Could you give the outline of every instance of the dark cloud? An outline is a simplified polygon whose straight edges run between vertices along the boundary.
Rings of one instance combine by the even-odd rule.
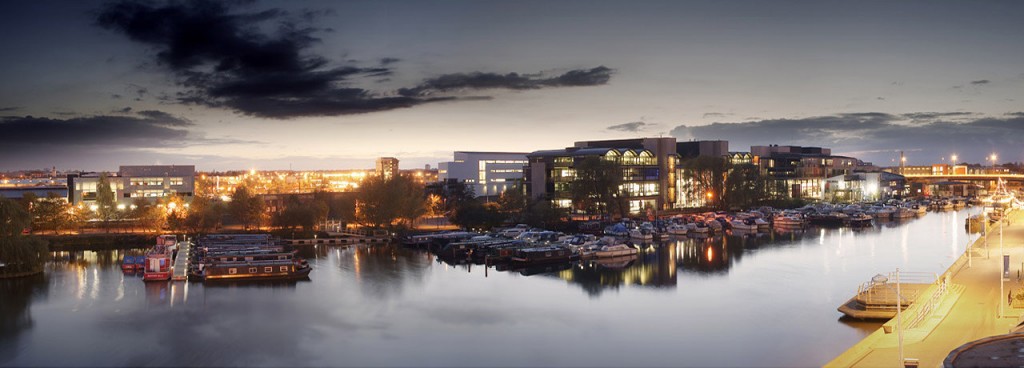
[[[913,113],[902,114],[902,116],[908,119],[915,120],[932,120],[941,119],[960,118],[972,116],[977,114],[970,112],[917,112]]]
[[[132,111],[132,108],[130,107],[125,107],[121,109],[117,109],[112,112],[116,113],[128,113]]]
[[[449,74],[426,80],[418,86],[413,88],[403,88],[398,91],[400,95],[410,97],[428,96],[440,92],[447,92],[471,89],[475,90],[484,89],[503,89],[520,90],[535,89],[547,87],[590,86],[606,84],[613,72],[610,68],[600,66],[585,70],[574,70],[552,77],[535,76],[512,73],[503,74],[478,72]]]
[[[0,118],[0,131],[4,132],[0,137],[0,147],[0,152],[12,152],[11,147],[30,146],[65,145],[86,146],[108,145],[129,147],[155,145],[170,140],[184,139],[189,133],[183,128],[193,124],[189,121],[158,111],[142,111],[136,116],[95,116],[58,119],[28,116]]]
[[[975,85],[980,85],[989,84],[990,82],[990,80],[984,79],[980,80],[975,80],[970,82],[970,84]]]
[[[607,129],[609,130],[627,132],[637,132],[647,125],[646,123],[642,122],[630,122],[627,123],[610,126]]]
[[[351,85],[365,78],[377,79],[392,75],[391,65],[400,60],[392,58],[382,58],[378,67],[332,66],[328,59],[311,52],[311,47],[320,41],[315,35],[320,29],[308,25],[319,13],[307,10],[295,17],[278,8],[248,13],[232,11],[233,3],[197,0],[185,2],[150,3],[123,1],[108,4],[99,11],[96,22],[100,27],[121,33],[133,41],[153,47],[158,64],[172,72],[186,89],[175,96],[176,102],[226,108],[249,115],[280,119],[303,116],[325,116],[362,113],[409,107],[430,102],[457,100],[458,96],[437,96],[438,93],[472,89],[531,89],[549,87],[590,86],[608,83],[612,70],[605,67],[569,71],[553,77],[535,77],[516,74],[473,73],[445,75],[427,80],[415,87],[402,89],[392,94],[376,93]],[[271,20],[277,27],[268,26]]]
[[[123,97],[119,94],[111,94],[111,98],[114,99],[120,99]]]
[[[1020,117],[1024,117],[1024,112],[1010,112],[1012,113],[1007,113],[1004,115]]]
[[[5,112],[18,110],[20,108],[18,107],[0,107],[0,112]]]
[[[670,134],[681,139],[728,139],[732,150],[746,150],[753,145],[785,144],[831,147],[834,153],[861,153],[858,158],[884,165],[889,164],[896,151],[916,152],[908,158],[915,164],[941,162],[942,158],[957,153],[964,161],[981,162],[985,156],[995,150],[1005,150],[999,155],[1009,161],[1024,161],[1024,150],[1004,151],[1009,147],[1017,147],[1024,138],[1024,116],[1012,115],[1007,118],[981,117],[971,118],[972,113],[959,112],[941,113],[930,112],[910,113],[901,115],[871,112],[842,114],[794,119],[772,119],[732,123],[717,123],[700,126],[679,125]],[[949,118],[967,119],[965,121],[954,121]]]

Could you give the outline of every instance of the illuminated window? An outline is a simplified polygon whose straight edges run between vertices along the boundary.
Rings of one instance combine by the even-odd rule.
[[[273,267],[265,267],[264,270],[264,272],[269,273],[273,272]]]
[[[237,268],[229,268],[228,270],[228,274],[237,274]]]
[[[255,273],[257,272],[257,268],[255,267],[250,267],[249,269],[249,273]]]

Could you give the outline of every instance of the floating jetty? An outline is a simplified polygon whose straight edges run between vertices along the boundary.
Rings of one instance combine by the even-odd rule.
[[[178,242],[178,249],[174,264],[173,273],[171,279],[174,281],[185,281],[187,280],[189,264],[189,256],[191,248],[189,241]]]
[[[937,277],[933,274],[926,273],[900,272],[899,295],[897,291],[896,278],[894,272],[887,275],[876,275],[870,281],[860,285],[856,294],[837,309],[850,318],[865,319],[879,319],[888,320],[897,316],[897,304],[902,311],[909,307],[926,288],[934,284]]]

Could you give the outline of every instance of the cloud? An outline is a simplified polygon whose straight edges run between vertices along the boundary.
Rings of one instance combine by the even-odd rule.
[[[609,130],[627,132],[637,132],[641,130],[641,128],[645,127],[647,124],[643,122],[630,122],[627,123],[610,126],[607,129]]]
[[[975,80],[970,82],[970,84],[975,85],[980,85],[989,84],[990,82],[990,80],[984,79],[980,80]]]
[[[121,109],[116,109],[111,112],[115,113],[128,113],[132,111],[132,108],[130,107],[125,107]]]
[[[395,58],[381,58],[378,66],[333,65],[330,60],[311,51],[312,46],[321,41],[314,35],[322,30],[309,25],[318,13],[306,11],[294,17],[282,9],[270,9],[258,12],[234,12],[231,8],[234,3],[198,0],[185,2],[149,3],[122,1],[107,4],[99,11],[96,21],[98,26],[121,34],[133,41],[153,48],[158,64],[174,75],[185,90],[172,97],[176,102],[230,109],[246,115],[282,119],[305,116],[328,116],[364,113],[410,107],[431,102],[461,100],[459,96],[450,93],[470,89],[531,89],[552,87],[591,86],[607,83],[613,71],[607,67],[573,70],[551,77],[476,72],[450,74],[428,79],[416,86],[387,93],[379,93],[352,86],[365,79],[379,79],[393,74],[392,65],[401,61]]]
[[[584,70],[573,70],[554,77],[530,76],[513,73],[502,74],[481,72],[449,74],[426,80],[417,87],[400,89],[398,94],[410,97],[427,96],[440,92],[445,92],[469,89],[479,90],[484,89],[503,89],[518,90],[535,89],[547,87],[585,86],[601,85],[607,83],[613,71],[609,68],[602,66]]]
[[[5,112],[14,111],[19,109],[19,107],[0,107],[0,112]]]
[[[731,148],[736,151],[745,150],[750,146],[776,144],[832,147],[835,154],[850,153],[862,154],[859,158],[886,166],[890,163],[896,151],[916,152],[907,159],[916,164],[940,162],[944,158],[956,152],[964,161],[981,162],[990,152],[1002,150],[999,155],[1009,161],[1024,161],[1024,150],[1005,151],[1010,147],[1017,147],[1024,138],[1024,116],[1014,114],[1007,117],[980,117],[970,112],[922,112],[903,114],[868,112],[839,114],[793,119],[769,119],[745,122],[724,123],[696,126],[679,125],[670,131],[673,136],[686,139],[729,139]]]
[[[29,116],[0,118],[0,131],[5,132],[0,137],[0,153],[20,152],[20,148],[28,146],[32,147],[58,145],[82,146],[143,147],[158,145],[171,140],[181,140],[187,137],[188,133],[184,128],[193,124],[189,121],[158,111],[141,111],[135,116],[94,116],[57,119]]]
[[[736,115],[732,113],[707,112],[709,113],[704,113],[701,118],[721,118]]]

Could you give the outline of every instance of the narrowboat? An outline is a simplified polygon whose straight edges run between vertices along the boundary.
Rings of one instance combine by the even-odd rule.
[[[518,266],[524,266],[540,264],[567,262],[578,259],[578,254],[565,247],[557,246],[545,246],[543,247],[518,249],[510,259],[512,264]]]

